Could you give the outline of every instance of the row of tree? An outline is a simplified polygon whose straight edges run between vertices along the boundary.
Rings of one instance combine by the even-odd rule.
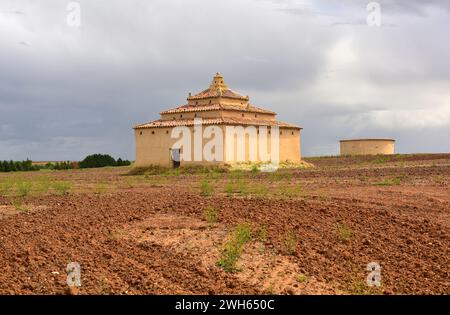
[[[109,155],[95,154],[86,157],[83,161],[79,162],[72,162],[68,161],[62,162],[50,162],[44,165],[38,165],[34,164],[31,160],[27,159],[26,161],[0,161],[0,172],[34,171],[42,169],[59,170],[63,170],[81,168],[93,168],[111,166],[111,167],[118,166],[127,166],[131,164],[131,162],[127,160],[123,160],[120,158],[116,160]]]
[[[0,161],[0,172],[6,172],[27,171],[32,171],[39,170],[39,168],[37,165],[33,165],[31,160],[27,159],[26,161]]]

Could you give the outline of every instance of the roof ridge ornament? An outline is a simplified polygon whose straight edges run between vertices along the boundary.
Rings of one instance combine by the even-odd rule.
[[[228,89],[228,87],[224,80],[223,76],[218,72],[217,72],[212,81],[209,88],[215,90],[221,91],[222,90]]]

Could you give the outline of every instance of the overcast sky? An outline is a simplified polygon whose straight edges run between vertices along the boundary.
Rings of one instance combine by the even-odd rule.
[[[343,138],[380,137],[396,138],[398,153],[427,152],[450,152],[450,1],[398,0],[377,1],[381,6],[381,27],[367,25],[367,1],[357,0],[150,0],[80,0],[81,24],[78,28],[67,23],[69,0],[0,0],[0,159],[78,160],[91,153],[106,153],[131,159],[135,156],[132,126],[158,118],[161,110],[185,104],[188,92],[198,92],[208,87],[215,72],[220,71],[231,88],[250,97],[252,104],[277,111],[278,119],[303,126],[302,149],[305,156],[338,154],[338,140]]]

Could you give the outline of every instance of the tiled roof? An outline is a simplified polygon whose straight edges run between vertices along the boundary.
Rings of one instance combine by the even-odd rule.
[[[174,108],[162,112],[159,114],[167,114],[185,112],[199,112],[204,111],[223,110],[227,110],[242,111],[255,113],[276,114],[274,112],[250,105],[245,107],[238,105],[225,104],[221,104],[215,103],[217,104],[199,105],[185,105]]]
[[[265,120],[249,118],[243,118],[238,117],[234,118],[222,118],[202,119],[202,125],[243,125],[266,126],[277,126],[285,128],[302,129],[302,128],[296,125],[291,124],[275,120]],[[194,126],[194,119],[174,120],[160,120],[162,119],[151,122],[135,126],[134,129],[159,128],[169,127],[184,126]]]
[[[232,90],[228,88],[227,84],[224,81],[223,77],[220,73],[216,73],[209,88],[197,94],[193,95],[189,95],[188,100],[193,100],[209,98],[214,98],[221,97],[235,99],[248,100],[248,96],[243,96]]]
[[[208,98],[214,98],[221,97],[234,99],[238,99],[247,100],[248,98],[239,94],[235,92],[230,89],[210,88],[207,89],[195,95],[189,96],[189,100],[203,99]]]

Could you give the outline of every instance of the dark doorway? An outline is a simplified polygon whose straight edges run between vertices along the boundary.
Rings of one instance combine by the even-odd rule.
[[[180,167],[181,157],[181,149],[170,149],[170,157],[172,162],[172,166],[173,168],[177,168]]]

